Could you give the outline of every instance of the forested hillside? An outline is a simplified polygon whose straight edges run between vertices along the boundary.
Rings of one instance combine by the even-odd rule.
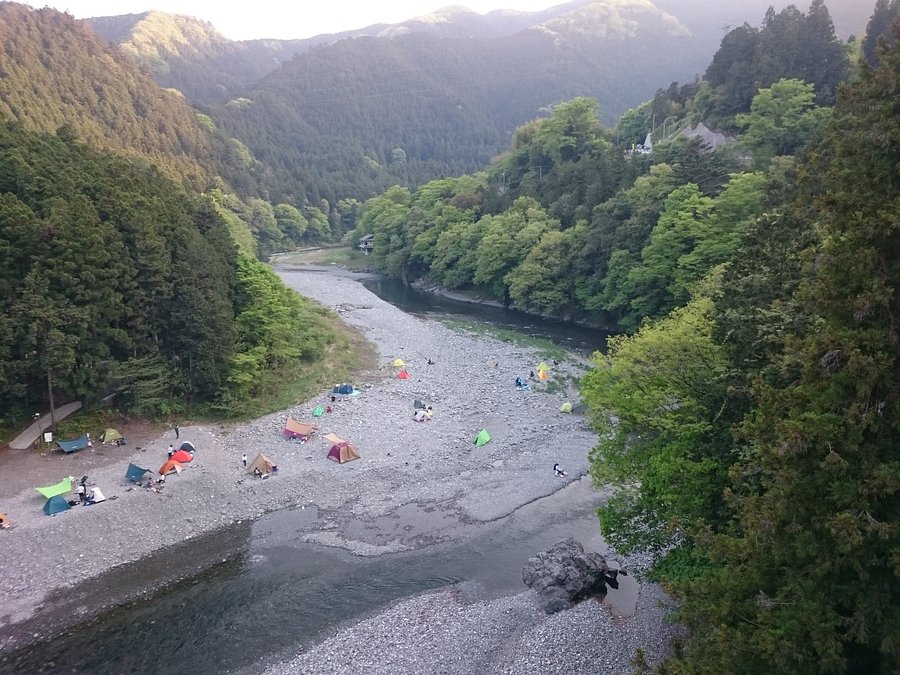
[[[0,73],[0,113],[5,119],[20,122],[25,128],[52,133],[66,125],[76,137],[96,147],[150,158],[179,177],[189,180],[195,188],[206,189],[214,179],[212,140],[197,121],[196,114],[177,93],[160,89],[152,79],[111,49],[86,27],[69,16],[51,9],[34,10],[22,4],[3,2],[0,6]]]
[[[595,99],[580,98],[555,107],[550,118],[531,122],[516,131],[512,147],[489,171],[464,178],[430,183],[413,193],[398,187],[364,203],[359,211],[357,234],[375,234],[377,242],[372,261],[383,271],[411,282],[421,277],[448,288],[471,288],[526,311],[602,324],[616,323],[629,330],[648,317],[658,317],[687,302],[691,286],[716,265],[729,259],[746,228],[779,198],[792,170],[789,157],[818,132],[829,116],[827,101],[833,100],[838,78],[849,74],[849,54],[836,37],[821,0],[816,0],[806,15],[792,8],[768,16],[745,62],[733,57],[730,46],[743,27],[726,36],[704,82],[660,91],[655,99],[624,115],[617,130],[603,128]],[[686,131],[702,120],[741,132],[737,142],[712,150]],[[784,47],[778,37],[784,30],[809,36],[808,54],[816,60],[772,66]],[[668,138],[655,144],[652,154],[630,153],[625,149],[654,130],[653,119],[670,122]],[[721,104],[737,86],[746,87],[746,81],[761,83],[751,99],[738,99],[729,117],[723,113]],[[719,79],[717,66],[732,54],[732,64]],[[506,245],[515,236],[516,246]]]
[[[331,337],[315,319],[317,311],[285,288],[265,266],[239,253],[213,202],[192,193],[142,160],[131,160],[95,152],[63,133],[53,136],[36,134],[5,122],[0,132],[0,280],[0,403],[6,420],[31,411],[32,405],[46,400],[49,383],[60,402],[82,397],[89,402],[111,392],[120,392],[119,404],[138,414],[167,414],[193,403],[214,403],[226,410],[257,394],[268,372],[319,357]]]

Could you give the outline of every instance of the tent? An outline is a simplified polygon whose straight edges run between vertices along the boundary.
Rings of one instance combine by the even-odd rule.
[[[317,428],[315,425],[302,423],[296,421],[289,417],[286,422],[283,432],[283,437],[287,439],[298,439],[304,441],[308,440],[309,438]]]
[[[542,361],[538,365],[536,369],[538,371],[542,370],[550,372],[550,366],[547,365],[546,362]]]
[[[410,375],[409,374],[405,369],[398,371],[397,378],[400,379],[405,380],[409,379]]]
[[[322,406],[317,406],[312,413],[313,417],[318,417],[322,416],[325,412],[325,408]]]
[[[260,452],[256,457],[247,467],[247,473],[254,473],[254,470],[258,468],[262,474],[272,473],[272,470],[275,465],[270,459]]]
[[[62,449],[64,453],[71,453],[88,447],[88,434],[84,433],[82,436],[76,439],[67,441],[61,440],[56,441],[57,445]]]
[[[485,429],[481,429],[477,436],[473,440],[474,445],[480,447],[488,443],[491,439],[490,435]]]
[[[44,514],[51,516],[70,509],[71,508],[67,500],[63,497],[59,495],[55,495],[55,496],[48,498],[43,507]]]
[[[549,379],[549,371],[543,369],[539,369],[537,373],[538,380],[543,382]]]
[[[45,487],[38,487],[34,489],[47,499],[49,499],[55,496],[65,494],[71,491],[72,487],[72,477],[66,477],[57,484]]]
[[[0,528],[5,529],[9,527],[9,522],[7,518],[4,514],[0,513]]]
[[[562,413],[572,413],[573,411],[573,407],[572,403],[567,401],[560,406],[559,411]]]
[[[323,437],[330,441],[332,445],[327,456],[330,459],[339,463],[344,463],[359,458],[359,454],[354,446],[334,434],[328,434]]]
[[[131,463],[130,462],[125,476],[126,482],[139,482],[143,478],[144,474],[148,473],[149,469],[139,467]]]
[[[357,395],[360,393],[358,389],[349,383],[343,383],[341,384],[335,384],[332,390],[332,395],[353,396]]]
[[[116,429],[111,428],[107,428],[100,436],[99,440],[103,443],[107,444],[112,442],[116,440],[124,438]]]
[[[166,475],[174,472],[180,474],[183,470],[182,465],[178,462],[170,459],[159,469],[159,474]]]
[[[93,503],[97,503],[101,502],[106,501],[106,497],[98,487],[92,487],[90,493],[90,501]]]
[[[405,364],[405,363],[402,359],[398,358],[397,358],[392,362],[392,366],[402,368]]]
[[[573,414],[579,414],[583,415],[587,413],[587,407],[582,403],[578,403],[573,406],[572,411]]]
[[[179,451],[184,451],[192,454],[195,452],[195,448],[193,444],[185,440],[179,447]]]
[[[414,410],[416,410],[425,409],[425,405],[421,400],[417,399],[416,399],[413,404]]]
[[[184,450],[178,450],[172,455],[170,459],[181,464],[190,462],[193,458],[190,453]]]

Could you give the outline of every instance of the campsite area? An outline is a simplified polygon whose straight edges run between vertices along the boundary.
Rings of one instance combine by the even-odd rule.
[[[5,582],[0,597],[0,654],[119,602],[154,591],[162,583],[187,576],[222,557],[222,546],[239,545],[241,524],[279,509],[314,505],[319,517],[292,532],[296,541],[324,545],[364,557],[411,550],[470,536],[482,526],[514,515],[521,507],[556,492],[586,474],[588,451],[597,441],[584,416],[560,413],[559,407],[574,396],[573,383],[587,365],[578,357],[551,366],[547,383],[535,381],[525,390],[514,385],[517,377],[527,378],[544,357],[532,348],[451,329],[438,322],[411,316],[373,296],[355,279],[301,271],[281,271],[288,286],[328,306],[378,347],[380,368],[356,377],[357,394],[333,396],[329,387],[315,399],[237,427],[182,426],[180,438],[196,445],[195,457],[157,493],[124,482],[128,462],[156,471],[167,460],[166,447],[175,441],[172,431],[143,437],[131,429],[128,446],[29,460],[19,470],[14,459],[4,466],[2,503],[14,527],[0,534],[0,570]],[[528,614],[532,646],[567,635],[588,635],[602,652],[604,640],[593,637],[602,608],[584,608],[541,619],[525,592],[505,602],[468,605],[440,594],[402,603],[352,630],[378,632],[401,614],[420,611],[423,602],[446,615],[446,629],[451,632],[478,614],[514,610]],[[33,487],[84,474],[117,499],[47,517]],[[643,645],[651,662],[666,648],[666,629],[651,586],[633,616],[623,621],[608,620],[603,629],[629,634],[628,645]],[[141,585],[126,574],[104,576],[109,570],[170,549],[174,555]],[[262,452],[279,468],[268,480],[252,476],[242,464],[243,454],[251,461]],[[327,458],[337,444],[324,438],[329,433],[351,445],[360,457],[341,463]],[[288,419],[318,427],[304,442],[284,435]],[[374,672],[383,645],[374,638],[358,656]],[[445,652],[471,648],[471,636],[463,632],[443,646]],[[418,399],[433,408],[431,418],[416,423],[414,402]],[[211,542],[205,552],[176,553],[190,540]],[[339,672],[347,663],[337,658],[331,671],[324,655],[316,672]],[[603,672],[624,672],[629,654],[624,653]],[[286,662],[272,672],[308,672],[303,664]],[[554,662],[554,672],[579,672],[562,656]],[[102,594],[83,591],[101,579],[114,579]],[[477,447],[473,441],[483,428],[491,440]],[[568,470],[565,478],[553,475],[556,462]],[[409,379],[397,379],[399,358]],[[519,656],[506,652],[501,658],[513,664]],[[505,624],[511,641],[517,627]],[[583,646],[577,658],[590,659]],[[447,641],[434,632],[435,644]],[[316,408],[332,409],[314,417]],[[334,647],[325,642],[321,656]],[[502,633],[489,638],[504,643]],[[47,561],[48,549],[59,553]]]

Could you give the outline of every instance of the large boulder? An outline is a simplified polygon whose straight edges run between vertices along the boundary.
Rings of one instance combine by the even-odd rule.
[[[579,601],[589,597],[606,596],[607,587],[618,588],[617,574],[628,574],[624,570],[610,569],[604,557],[596,552],[585,552],[581,543],[571,537],[554,544],[545,551],[532,556],[526,563],[522,571],[523,582],[538,594],[544,611],[550,614],[570,608]]]

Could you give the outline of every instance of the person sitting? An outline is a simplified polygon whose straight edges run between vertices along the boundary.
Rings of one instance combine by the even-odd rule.
[[[518,389],[522,387],[524,383],[521,378],[517,376],[515,380],[515,385]]]
[[[253,471],[254,476],[259,477],[263,476],[262,475],[262,473],[259,467],[255,467]]]
[[[555,463],[553,467],[553,469],[555,476],[559,477],[563,477],[567,475],[567,473],[560,467],[559,463]]]
[[[429,357],[427,360],[427,365],[434,365],[435,362]]]
[[[414,421],[419,422],[424,422],[427,417],[427,413],[425,409],[418,409],[414,414]]]
[[[330,405],[327,405],[325,408],[325,412],[328,413],[332,413],[332,409]]]

